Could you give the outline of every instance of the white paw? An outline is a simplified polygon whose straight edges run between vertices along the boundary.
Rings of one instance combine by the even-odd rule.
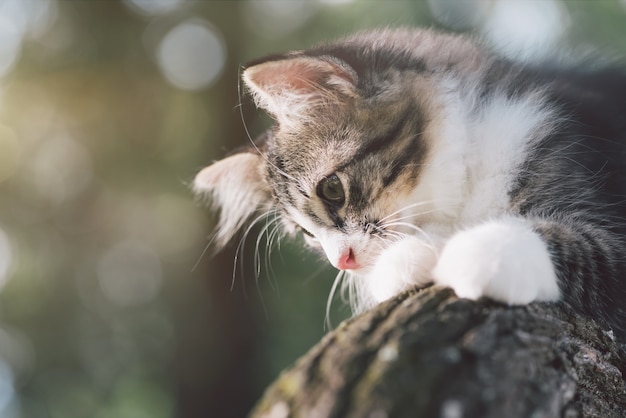
[[[436,263],[437,251],[434,246],[415,237],[407,237],[395,242],[380,253],[373,268],[366,274],[365,280],[371,297],[377,302],[381,302],[411,287],[423,285],[432,282],[430,272]]]
[[[559,292],[555,271],[546,244],[523,220],[512,219],[491,222],[457,233],[446,243],[439,260],[432,273],[435,283],[451,287],[459,297],[474,299],[484,296],[509,304],[525,304],[535,301],[550,301],[559,299]]]

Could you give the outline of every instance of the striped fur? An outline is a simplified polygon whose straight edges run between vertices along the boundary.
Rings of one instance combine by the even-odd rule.
[[[515,63],[491,54],[476,39],[424,30],[385,30],[360,33],[340,41],[255,62],[244,71],[243,78],[255,101],[275,118],[277,124],[265,134],[257,158],[230,156],[230,167],[220,162],[206,168],[196,179],[196,189],[211,195],[223,212],[219,238],[223,244],[255,210],[277,212],[287,233],[304,232],[310,244],[321,249],[341,274],[356,311],[363,310],[407,288],[434,282],[452,287],[462,297],[477,298],[485,296],[510,304],[560,300],[611,325],[620,336],[626,331],[626,286],[622,278],[626,270],[626,146],[626,77],[620,71],[589,72]]]

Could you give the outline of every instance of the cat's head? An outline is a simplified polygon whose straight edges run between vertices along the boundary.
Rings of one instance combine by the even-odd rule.
[[[433,148],[434,131],[442,124],[438,117],[440,104],[432,67],[444,65],[417,57],[403,46],[402,33],[394,33],[383,42],[377,41],[375,35],[357,37],[309,50],[269,58],[250,65],[243,73],[244,82],[258,105],[270,113],[277,122],[258,148],[252,147],[232,155],[202,170],[195,179],[195,191],[212,194],[214,203],[222,209],[217,244],[224,245],[256,212],[276,209],[287,232],[303,232],[311,244],[321,247],[331,263],[341,270],[367,271],[383,248],[406,232],[406,228],[421,213],[427,219],[434,191],[428,185],[419,187],[423,169]],[[408,205],[419,200],[425,205]],[[417,46],[425,40],[415,38]],[[430,43],[422,48],[437,48]],[[428,31],[422,37],[432,36]]]

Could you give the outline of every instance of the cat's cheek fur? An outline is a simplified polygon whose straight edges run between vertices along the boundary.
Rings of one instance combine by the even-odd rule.
[[[451,287],[459,297],[475,299],[485,296],[511,305],[526,304],[535,301],[554,301],[559,299],[560,295],[554,267],[547,246],[540,236],[524,221],[519,219],[506,219],[490,222],[462,231],[451,237],[444,247],[439,260],[432,274],[435,283]]]
[[[382,302],[411,287],[426,285],[432,281],[430,273],[437,260],[437,249],[432,245],[414,237],[408,237],[394,243],[380,253],[372,269],[364,276],[364,281],[373,300],[377,302]]]

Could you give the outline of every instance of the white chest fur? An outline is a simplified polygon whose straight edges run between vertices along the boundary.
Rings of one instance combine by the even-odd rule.
[[[374,275],[367,277],[370,294],[377,301],[388,298],[390,288],[395,292],[412,284],[420,285],[430,281],[452,287],[459,296],[473,298],[487,296],[509,304],[527,303],[534,300],[554,300],[560,297],[556,277],[547,246],[527,221],[509,213],[509,192],[529,151],[537,140],[554,126],[552,112],[544,106],[539,94],[508,98],[503,93],[477,106],[476,97],[450,94],[445,110],[430,133],[436,132],[429,159],[423,170],[420,182],[412,197],[417,202],[431,202],[432,207],[423,225],[426,232],[431,232],[439,247],[435,255],[430,247],[424,250],[423,245],[393,245],[382,254],[374,271],[386,271],[384,281]]]
[[[412,197],[413,201],[431,201],[433,217],[427,221],[450,224],[456,227],[461,227],[505,214],[509,206],[509,192],[513,183],[519,174],[520,168],[537,139],[551,130],[554,125],[553,111],[546,107],[539,92],[508,99],[505,94],[496,94],[480,103],[476,91],[461,92],[457,89],[444,95],[442,110],[429,130],[431,137],[431,152],[421,176],[420,182]]]

